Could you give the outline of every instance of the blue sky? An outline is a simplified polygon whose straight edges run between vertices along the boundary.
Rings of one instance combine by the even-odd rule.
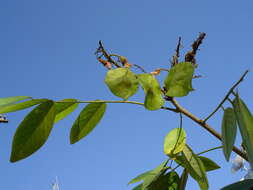
[[[193,85],[196,90],[186,97],[177,99],[181,104],[198,116],[203,118],[211,112],[223,97],[227,91],[246,69],[253,70],[252,59],[253,29],[252,25],[253,15],[253,4],[251,0],[240,1],[202,1],[198,0],[164,1],[121,1],[111,0],[103,1],[79,0],[71,1],[63,0],[45,1],[27,0],[9,0],[0,2],[0,18],[1,26],[0,37],[1,97],[21,95],[27,95],[36,98],[51,98],[55,100],[66,98],[76,98],[82,100],[104,99],[109,100],[120,100],[111,94],[103,82],[106,70],[97,63],[94,54],[99,39],[103,41],[107,49],[127,57],[131,63],[139,64],[149,71],[162,67],[168,68],[170,59],[174,52],[178,37],[182,37],[184,47],[182,53],[188,50],[192,42],[200,32],[206,32],[207,36],[198,54],[197,59],[199,66],[195,74],[201,74],[203,78],[194,80]],[[69,132],[73,122],[84,105],[79,106],[78,110],[55,126],[47,142],[38,152],[26,159],[13,164],[9,162],[12,138],[17,127],[29,110],[8,114],[9,123],[0,125],[0,164],[1,188],[9,190],[43,190],[50,189],[55,176],[58,176],[62,190],[79,189],[127,190],[134,186],[126,186],[127,182],[138,174],[155,167],[167,158],[163,153],[163,141],[166,134],[172,129],[178,126],[178,116],[173,113],[162,111],[148,111],[141,107],[130,105],[110,105],[108,107],[104,118],[93,132],[83,140],[73,145],[69,144]],[[206,154],[223,168],[209,173],[210,189],[217,189],[225,185],[239,180],[245,173],[230,174],[231,163],[226,163],[221,150]],[[194,123],[184,118],[184,127],[187,133],[187,141],[196,152],[221,145],[218,141]],[[241,84],[239,89],[242,96],[251,109],[253,107],[251,82],[253,78],[251,71],[245,81]],[[218,112],[209,122],[216,130],[220,131],[221,119],[222,112]],[[197,183],[190,179],[187,190],[198,189]],[[143,101],[143,91],[135,95],[130,100]],[[165,74],[158,77],[161,82]]]

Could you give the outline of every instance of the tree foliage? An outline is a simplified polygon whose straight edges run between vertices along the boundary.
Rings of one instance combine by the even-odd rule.
[[[25,117],[18,127],[14,135],[10,160],[12,162],[16,162],[26,158],[36,152],[46,142],[55,123],[65,118],[71,113],[81,104],[87,103],[74,122],[70,132],[70,144],[76,143],[87,136],[98,124],[103,117],[106,110],[106,105],[110,103],[127,103],[140,105],[149,110],[156,110],[160,109],[178,113],[179,117],[179,127],[171,130],[166,136],[164,142],[164,152],[169,158],[153,169],[139,175],[130,181],[129,184],[140,182],[133,190],[182,190],[186,189],[189,176],[193,178],[198,183],[201,190],[208,190],[209,184],[206,172],[216,170],[220,168],[216,163],[209,158],[199,155],[207,152],[222,148],[226,160],[229,161],[232,150],[249,163],[253,169],[253,117],[247,106],[240,97],[238,92],[234,92],[237,87],[244,78],[248,71],[245,72],[242,76],[229,90],[223,99],[209,116],[204,119],[200,119],[184,108],[176,101],[176,97],[184,97],[194,90],[192,86],[193,79],[198,77],[195,73],[197,66],[196,56],[198,48],[205,37],[205,33],[201,33],[192,45],[192,49],[187,52],[183,61],[179,62],[179,56],[181,44],[181,38],[179,38],[175,54],[173,55],[170,68],[160,68],[148,73],[141,66],[128,63],[127,58],[119,55],[108,53],[100,40],[96,54],[96,59],[108,70],[105,77],[105,83],[113,94],[123,99],[119,101],[113,100],[105,100],[83,101],[75,99],[65,99],[57,101],[46,99],[37,99],[27,96],[17,96],[4,98],[0,98],[0,113],[4,114],[21,110],[31,107],[35,108]],[[222,146],[214,148],[197,153],[189,146],[187,136],[182,123],[183,116],[188,118],[196,122],[201,127],[221,141]],[[207,124],[208,119],[212,117],[219,109],[223,109],[224,113],[221,125],[222,134],[220,134]],[[232,190],[253,188],[253,184],[252,180],[246,180],[221,188],[223,189]],[[145,95],[143,103],[127,100],[142,88]],[[240,134],[242,138],[242,148],[238,148],[234,145],[236,136],[237,126],[240,130]],[[162,88],[156,78],[161,72],[167,72]],[[165,101],[170,102],[174,107],[168,107],[164,106]],[[142,73],[134,73],[132,69],[134,67],[138,68]],[[224,102],[229,102],[231,107],[223,108]],[[183,168],[181,175],[176,169],[180,167]],[[1,117],[0,122],[7,122]]]

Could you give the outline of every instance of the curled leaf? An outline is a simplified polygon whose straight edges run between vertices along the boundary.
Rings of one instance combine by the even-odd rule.
[[[193,90],[192,85],[192,80],[194,72],[194,66],[189,62],[182,62],[175,65],[175,66],[171,68],[164,82],[165,87],[167,92],[166,93],[167,96],[172,97],[179,97],[186,96],[189,92]]]
[[[164,100],[161,93],[161,89],[159,83],[155,77],[152,74],[144,73],[145,74],[141,74],[137,75],[139,81],[146,95],[144,103],[145,108],[149,110],[155,110],[159,109],[163,106],[164,102]]]
[[[108,71],[106,76],[105,78],[105,82],[109,88],[111,92],[115,95],[124,99],[125,100],[136,93],[138,89],[138,82],[137,78],[133,72],[130,69],[126,68],[116,68],[118,69],[110,70]]]
[[[182,152],[186,144],[186,133],[184,129],[182,128],[176,128],[172,130],[166,135],[164,142],[164,153],[169,156],[172,157],[174,157],[177,153]]]

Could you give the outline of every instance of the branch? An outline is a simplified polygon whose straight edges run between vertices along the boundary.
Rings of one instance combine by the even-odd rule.
[[[217,112],[219,108],[221,108],[224,102],[228,99],[230,94],[233,93],[234,89],[243,81],[245,76],[246,76],[249,71],[250,70],[246,70],[240,78],[230,89],[226,95],[220,103],[210,115],[203,120],[203,122],[205,122],[210,118]]]
[[[184,108],[173,98],[171,100],[172,104],[176,107],[178,111],[182,113],[189,118],[209,132],[214,136],[221,141],[222,141],[221,135],[210,126],[207,124],[202,120],[194,115]],[[239,155],[246,160],[248,160],[246,154],[243,152],[238,148],[234,146],[233,147],[233,152],[237,153]]]
[[[118,63],[115,62],[109,55],[104,48],[101,39],[99,42],[99,47],[96,52],[97,53],[101,52],[106,59],[111,63],[115,65],[116,67],[120,68],[120,64],[119,66]]]

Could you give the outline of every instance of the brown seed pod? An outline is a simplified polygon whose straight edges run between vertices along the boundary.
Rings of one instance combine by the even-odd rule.
[[[111,69],[112,67],[111,63],[109,61],[101,59],[102,58],[98,58],[98,61],[104,65],[107,69]]]

